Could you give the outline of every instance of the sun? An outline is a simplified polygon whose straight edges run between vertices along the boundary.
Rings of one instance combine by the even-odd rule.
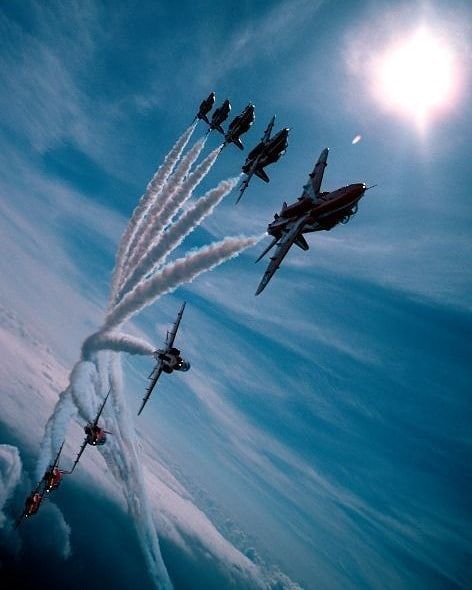
[[[391,46],[376,61],[376,93],[385,105],[396,112],[413,118],[419,127],[424,127],[434,115],[448,107],[452,102],[454,96],[456,81],[453,52],[440,37],[425,27],[420,27],[411,36]]]

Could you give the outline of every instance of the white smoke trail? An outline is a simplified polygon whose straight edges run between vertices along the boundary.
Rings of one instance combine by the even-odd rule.
[[[100,391],[100,380],[96,366],[93,362],[87,360],[83,360],[75,365],[70,378],[70,385],[72,394],[72,398],[83,419],[88,421],[93,420],[98,410],[101,401],[97,395]]]
[[[138,229],[141,231],[136,231],[128,251],[128,259],[124,261],[123,268],[120,275],[122,279],[140,257],[145,250],[147,242],[152,234],[159,230],[161,213],[165,207],[168,200],[172,198],[175,192],[178,192],[187,175],[200,154],[206,142],[206,138],[199,139],[184,157],[175,172],[169,179],[162,196],[159,202],[155,201],[153,206],[149,209],[145,222]],[[207,161],[205,160],[197,170]]]
[[[6,521],[6,518],[2,510],[5,504],[12,494],[21,479],[22,465],[18,449],[12,445],[2,444],[0,446],[0,528],[3,528]]]
[[[85,340],[82,346],[82,357],[87,360],[92,353],[101,350],[112,350],[118,352],[126,352],[133,355],[141,355],[145,356],[152,355],[156,348],[143,339],[127,334],[119,332],[108,332],[104,331],[93,334]]]
[[[42,478],[44,474],[65,438],[68,425],[71,419],[75,418],[77,414],[77,410],[72,399],[72,393],[70,386],[61,393],[52,413],[47,422],[40,446],[39,454],[35,474],[37,482]]]
[[[159,267],[164,261],[183,241],[207,216],[211,214],[224,197],[239,183],[239,177],[219,182],[217,187],[209,191],[184,211],[180,218],[163,233],[159,233],[150,244],[146,252],[126,282],[122,290],[124,292],[130,291],[136,284],[140,280],[146,275]]]
[[[102,426],[106,426],[112,433],[103,447],[98,447],[114,477],[121,486],[131,515],[135,524],[142,549],[151,575],[157,588],[161,590],[170,590],[172,586],[162,558],[145,488],[140,459],[137,453],[133,426],[123,394],[121,370],[118,356],[113,356],[113,362],[110,366],[108,354],[94,355],[91,360],[81,361],[75,365],[70,377],[70,387],[65,391],[70,392],[83,420],[88,421],[94,417],[110,385],[112,389],[110,402],[105,406],[100,422]]]
[[[114,305],[119,286],[145,252],[153,231],[164,229],[191,195],[194,189],[208,172],[220,151],[220,147],[211,153],[193,173],[188,173],[203,148],[205,140],[196,143],[183,158],[175,172],[171,175],[195,126],[187,129],[188,138],[179,140],[151,182],[137,207],[121,241],[114,273],[107,317],[103,328],[84,342],[81,359],[71,372],[69,387],[61,394],[53,414],[46,425],[38,466],[38,478],[42,477],[46,468],[64,438],[68,422],[78,411],[83,421],[93,419],[111,382],[112,386],[111,402],[106,405],[100,422],[113,432],[101,451],[111,472],[123,488],[129,511],[132,515],[147,564],[157,588],[167,590],[172,587],[161,553],[145,488],[140,459],[137,452],[134,428],[123,394],[121,382],[121,367],[118,355],[113,355],[113,363],[108,363],[111,353],[93,352],[99,349],[123,350],[140,354],[148,354],[154,352],[149,344],[136,338],[111,330],[159,297],[237,254],[257,242],[260,238],[229,238],[201,249],[165,267],[151,279],[141,281],[131,292],[122,291],[122,302]],[[212,209],[223,196],[206,194],[200,207],[192,206],[177,220],[178,228],[174,232],[171,227],[161,254],[163,260]]]
[[[148,565],[153,576],[162,590],[173,588],[162,558],[148,497],[145,491],[144,477],[139,456],[137,450],[135,433],[123,393],[121,364],[117,355],[113,355],[110,364],[110,383],[112,388],[115,413],[120,434],[120,453],[126,460],[126,467],[121,479],[125,482],[125,494],[129,509],[137,525],[137,531]]]
[[[59,507],[48,499],[48,502],[41,507],[42,516],[47,518],[47,528],[39,533],[39,536],[36,541],[46,556],[50,551],[58,552],[61,558],[65,560],[69,558],[72,552],[70,539],[71,535],[71,527],[66,521]]]
[[[151,180],[148,184],[146,190],[137,205],[121,239],[116,259],[115,269],[112,277],[111,294],[112,301],[120,279],[120,274],[122,266],[136,233],[148,209],[151,205],[154,199],[159,195],[169,176],[173,171],[192,135],[197,123],[193,123],[176,142]]]
[[[210,270],[224,261],[236,256],[242,251],[260,241],[265,236],[255,237],[237,237],[227,238],[223,240],[201,248],[194,252],[167,265],[150,279],[144,279],[115,306],[108,314],[105,321],[105,329],[112,329],[126,320],[164,294],[171,292],[181,285],[190,282],[201,273]]]

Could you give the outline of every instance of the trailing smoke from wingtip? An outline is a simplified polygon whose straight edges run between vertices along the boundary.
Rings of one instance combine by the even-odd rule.
[[[137,524],[137,532],[150,570],[160,589],[165,590],[171,589],[172,585],[161,554],[158,537],[155,531],[151,509],[145,489],[142,465],[137,452],[136,439],[132,422],[123,393],[123,382],[121,364],[117,356],[109,360],[109,382],[113,392],[113,401],[115,405],[116,426],[119,431],[120,436],[115,442],[120,442],[120,451],[112,455],[125,456],[126,466],[122,480],[126,482],[125,493],[129,509]]]
[[[164,226],[161,222],[162,212],[166,207],[167,203],[180,188],[189,173],[192,166],[198,158],[206,142],[205,137],[197,141],[182,159],[174,174],[169,177],[165,187],[161,192],[161,198],[159,201],[155,200],[149,208],[146,218],[142,218],[128,249],[128,260],[124,263],[123,274],[129,273],[129,269],[136,263],[145,251],[147,242],[152,234],[160,230]],[[141,230],[138,236],[138,229]]]
[[[112,329],[131,317],[162,295],[174,291],[178,286],[190,282],[203,272],[208,271],[225,261],[236,256],[245,249],[255,244],[260,240],[261,236],[255,237],[231,237],[201,248],[167,265],[150,279],[144,279],[116,305],[108,315],[105,321],[105,329]]]
[[[223,182],[185,210],[177,220],[173,220],[213,165],[221,150],[221,146],[209,154],[193,173],[191,170],[205,144],[205,138],[200,140],[182,157],[183,152],[195,128],[193,124],[178,140],[154,176],[137,206],[121,240],[114,270],[108,311],[103,327],[83,343],[81,357],[72,370],[68,386],[60,395],[54,411],[45,428],[37,469],[39,480],[64,439],[68,422],[79,414],[83,421],[93,419],[111,384],[110,399],[101,418],[114,434],[107,438],[107,444],[99,448],[116,480],[122,484],[129,511],[132,515],[148,568],[157,589],[166,590],[172,587],[161,553],[143,478],[141,461],[137,451],[133,424],[122,390],[120,357],[103,351],[124,351],[133,354],[153,354],[153,347],[144,340],[114,330],[118,325],[152,303],[161,296],[192,280],[200,274],[237,255],[243,250],[259,241],[263,236],[229,238],[191,252],[186,256],[168,264],[151,278],[145,278],[147,271],[144,266],[135,274],[136,264],[150,248],[163,240],[154,255],[159,265],[210,212],[233,187],[234,178]],[[122,288],[121,301],[116,303],[117,291],[131,273],[136,284],[131,292],[131,283]],[[156,231],[162,232],[157,241],[150,241]]]
[[[18,448],[14,446],[5,444],[1,444],[0,447],[0,528],[3,528],[6,522],[6,518],[3,512],[3,508],[6,503],[13,493],[21,478],[22,464]]]
[[[129,291],[145,276],[158,268],[165,260],[204,219],[211,214],[224,197],[232,191],[239,181],[239,177],[221,181],[216,188],[212,189],[185,210],[176,222],[171,225],[167,231],[157,235],[123,287],[123,292]]]
[[[182,135],[176,142],[151,180],[148,184],[145,192],[138,203],[126,228],[121,239],[116,259],[115,267],[112,278],[111,299],[112,301],[120,279],[120,274],[123,262],[129,250],[138,228],[152,203],[159,195],[182,155],[183,151],[187,145],[196,127],[196,123],[193,123]]]
[[[143,339],[121,332],[100,331],[93,334],[85,340],[82,346],[82,358],[89,359],[91,354],[100,350],[111,350],[117,352],[125,352],[129,354],[136,355],[148,356],[153,354],[156,348]]]

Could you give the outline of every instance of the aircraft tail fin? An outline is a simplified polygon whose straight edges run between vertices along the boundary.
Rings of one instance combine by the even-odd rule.
[[[243,150],[244,148],[244,146],[240,139],[239,138],[235,140],[234,143],[240,150]]]
[[[257,176],[264,181],[264,182],[269,183],[270,180],[268,176],[265,172],[263,168],[258,168],[260,169],[256,169],[255,174]]]
[[[309,250],[309,246],[305,238],[300,234],[294,241],[295,244],[300,248],[305,251]]]

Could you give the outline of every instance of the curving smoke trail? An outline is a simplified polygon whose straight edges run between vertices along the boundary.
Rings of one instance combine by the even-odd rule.
[[[118,352],[125,352],[129,354],[148,356],[153,354],[155,350],[153,346],[143,339],[121,332],[110,332],[104,331],[93,334],[85,340],[82,346],[82,357],[88,360],[91,354],[100,350],[110,350]]]
[[[112,276],[111,295],[111,300],[113,300],[121,277],[122,266],[139,227],[148,210],[152,203],[160,193],[165,185],[168,178],[176,166],[196,127],[196,123],[193,123],[180,137],[166,156],[163,162],[147,186],[146,190],[137,205],[121,239],[116,259],[115,268]]]
[[[165,189],[162,194],[162,199],[154,201],[153,205],[149,209],[145,224],[144,223],[137,229],[128,249],[128,258],[124,263],[121,275],[122,280],[146,249],[147,242],[152,234],[159,230],[162,225],[160,221],[163,209],[165,210],[166,204],[181,187],[190,171],[191,167],[197,160],[206,142],[206,136],[197,141],[184,157],[175,172],[169,179]]]
[[[82,361],[76,365],[71,375],[71,391],[81,417],[85,421],[90,420],[96,413],[100,404],[109,388],[111,387],[110,403],[105,406],[100,422],[112,432],[103,447],[97,447],[114,477],[121,485],[125,500],[136,527],[140,542],[149,571],[159,590],[170,590],[172,585],[161,555],[159,544],[145,487],[140,457],[137,450],[135,433],[123,393],[120,357],[109,353],[96,354],[88,361]]]
[[[244,237],[228,238],[195,251],[165,266],[152,278],[138,280],[162,262],[205,217],[210,214],[223,197],[235,186],[237,179],[225,180],[184,211],[177,221],[172,220],[213,165],[221,148],[214,150],[194,171],[190,172],[205,144],[205,139],[199,140],[182,159],[183,152],[196,125],[192,125],[177,142],[147,187],[122,238],[117,255],[107,316],[101,329],[86,339],[82,346],[82,354],[71,373],[68,387],[62,392],[45,429],[36,472],[40,479],[64,439],[68,423],[79,415],[84,422],[93,419],[106,393],[111,385],[110,402],[106,405],[100,421],[114,433],[100,450],[111,472],[122,487],[129,511],[133,518],[147,565],[156,587],[161,590],[170,590],[172,586],[162,557],[147,495],[135,437],[134,427],[123,393],[120,357],[108,351],[123,351],[133,354],[151,355],[155,349],[146,341],[114,330],[122,323],[164,294],[170,292],[256,243],[261,237]],[[127,276],[136,284],[130,292],[131,282],[125,285]],[[150,241],[155,232],[162,234]],[[122,298],[117,304],[118,289]]]
[[[159,581],[159,587],[163,590],[171,589],[172,585],[163,561],[147,494],[146,495],[141,459],[137,451],[136,439],[132,421],[123,393],[123,384],[121,364],[117,355],[113,355],[109,364],[109,375],[117,427],[120,435],[115,442],[119,444],[118,455],[124,458],[125,468],[121,476],[125,486],[125,495],[129,509],[137,524],[137,533],[144,551],[148,566],[154,578]],[[110,448],[114,456],[118,454]]]
[[[184,211],[180,218],[168,228],[166,232],[160,233],[156,236],[126,282],[122,290],[124,292],[128,292],[146,275],[159,267],[165,260],[183,241],[195,228],[199,226],[206,217],[210,215],[225,196],[239,183],[240,176],[232,179],[221,181],[216,188],[209,191]]]
[[[77,416],[77,409],[73,401],[70,384],[65,390],[61,392],[52,413],[47,422],[41,443],[39,453],[35,474],[36,480],[39,481],[43,476],[46,470],[65,438],[68,425],[71,420]]]
[[[255,237],[237,237],[227,238],[223,240],[201,248],[190,254],[167,265],[151,278],[143,280],[116,305],[108,314],[105,321],[106,330],[112,329],[131,317],[162,295],[171,292],[181,285],[190,282],[200,274],[211,269],[225,261],[236,256],[241,252],[261,240],[265,236]]]
[[[3,508],[21,479],[22,464],[17,447],[5,444],[1,444],[0,447],[0,530],[5,525],[6,518],[3,512]]]

